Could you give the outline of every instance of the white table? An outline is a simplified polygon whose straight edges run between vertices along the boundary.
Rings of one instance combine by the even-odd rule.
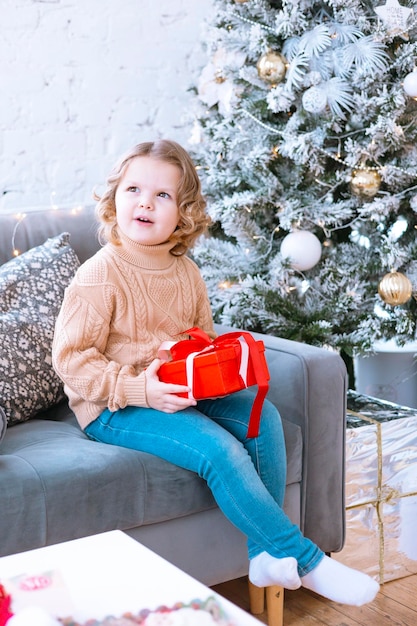
[[[120,531],[113,531],[106,533],[0,558],[0,583],[23,574],[34,575],[53,570],[58,570],[69,593],[73,606],[72,616],[78,621],[82,622],[92,618],[101,619],[110,614],[119,616],[128,611],[135,613],[144,608],[154,610],[162,605],[170,607],[179,602],[186,604],[195,599],[204,600],[211,596],[215,596],[229,617],[239,626],[259,626],[259,621],[207,587]]]

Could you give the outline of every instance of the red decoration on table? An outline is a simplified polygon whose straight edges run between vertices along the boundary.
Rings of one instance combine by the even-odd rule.
[[[247,436],[255,438],[258,434],[262,406],[269,388],[268,381],[270,377],[264,353],[265,349],[263,341],[255,340],[251,334],[245,331],[238,331],[224,334],[213,340],[197,326],[181,333],[190,335],[191,339],[175,342],[165,342],[161,347],[159,355],[163,359],[168,349],[172,360],[162,364],[158,372],[159,379],[163,382],[187,385],[192,389],[189,396],[197,399],[221,397],[257,384],[258,389],[252,409],[249,422]]]
[[[14,614],[10,611],[11,601],[11,597],[6,591],[3,585],[0,584],[0,626],[5,626],[7,622]]]

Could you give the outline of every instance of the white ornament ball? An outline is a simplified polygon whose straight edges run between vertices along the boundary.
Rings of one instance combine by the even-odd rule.
[[[324,111],[327,105],[327,98],[326,94],[323,90],[316,86],[312,86],[303,93],[302,99],[302,103],[305,110],[310,113],[320,113]]]
[[[403,82],[403,88],[406,94],[411,97],[417,97],[417,71],[412,72],[406,76]]]
[[[308,270],[315,266],[319,261],[322,253],[322,249],[320,241],[312,232],[304,230],[298,230],[288,234],[282,241],[280,251],[283,258],[289,258],[292,268],[301,271]]]

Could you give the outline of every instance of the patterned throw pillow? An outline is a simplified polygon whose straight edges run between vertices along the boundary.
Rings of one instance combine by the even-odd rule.
[[[64,397],[62,384],[52,367],[51,349],[56,318],[59,312],[65,289],[72,279],[79,264],[78,258],[69,244],[69,233],[64,233],[47,240],[44,244],[30,250],[0,266],[0,405],[4,410],[9,426],[29,419],[39,412],[55,404]]]

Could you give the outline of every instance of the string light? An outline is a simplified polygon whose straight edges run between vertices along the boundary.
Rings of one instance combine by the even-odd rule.
[[[338,145],[338,153],[336,154],[322,148],[316,146],[316,150],[326,156],[350,169],[364,169],[372,171],[380,171],[384,166],[367,166],[362,164],[355,166],[353,166],[342,159],[339,153],[340,147]],[[251,119],[262,128],[271,134],[279,135],[285,139],[285,134],[277,129],[264,123],[258,119],[250,112],[242,108],[240,111]],[[396,171],[400,172],[409,177],[416,178],[417,176],[417,171],[410,171],[400,167],[390,164],[389,167]]]
[[[54,210],[58,210],[58,205],[52,200],[55,198],[56,194],[55,190],[54,192],[53,190],[50,195],[50,200],[51,208]]]
[[[383,165],[375,166],[369,166],[362,163],[356,166],[353,166],[348,163],[334,154],[319,147],[316,147],[317,150],[326,156],[340,163],[346,167],[350,169],[365,169],[369,171],[381,171],[384,167]],[[413,178],[417,177],[417,171],[409,171],[395,165],[389,164],[389,167],[404,174],[405,175]]]
[[[338,142],[338,146],[336,156],[340,159],[341,157],[342,149],[341,145],[341,141],[339,138]]]
[[[25,213],[16,213],[15,217],[17,221],[14,227],[12,235],[12,254],[15,258],[16,257],[20,255],[20,250],[16,248],[15,241],[17,230],[21,222],[25,219],[26,215]]]
[[[12,249],[11,253],[13,257],[18,257],[22,253],[20,249],[16,246],[16,238],[20,224],[26,219],[27,219],[31,212],[35,212],[38,210],[43,210],[45,207],[31,207],[27,213],[18,212],[12,216],[16,219],[16,223],[14,227],[12,232],[12,236],[11,245]],[[69,209],[69,213],[74,217],[78,215],[86,208],[82,205],[77,205],[71,208],[67,206],[60,207],[54,204],[50,207],[53,212],[58,214],[62,210]]]

